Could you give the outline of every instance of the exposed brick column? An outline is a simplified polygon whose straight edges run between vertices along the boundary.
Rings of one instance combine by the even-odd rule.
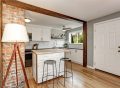
[[[24,11],[23,9],[8,5],[4,4],[3,5],[3,13],[2,11],[3,19],[3,27],[4,29],[4,25],[8,23],[17,23],[25,25],[23,24],[25,24],[24,19]],[[3,76],[5,75],[8,64],[9,63],[12,52],[14,45],[13,47],[13,43],[3,43],[2,46],[3,46],[2,50],[3,64]],[[13,61],[13,64],[10,70],[9,76],[8,76],[5,84],[5,88],[15,88],[16,86],[16,74],[15,65]],[[24,88],[24,78],[20,63],[19,59],[17,56],[18,62],[18,71],[19,83],[21,87],[18,88]],[[24,43],[20,43],[19,46],[20,44],[20,49],[22,56],[24,62],[24,58],[26,57],[24,57],[25,53],[24,55],[25,48]]]

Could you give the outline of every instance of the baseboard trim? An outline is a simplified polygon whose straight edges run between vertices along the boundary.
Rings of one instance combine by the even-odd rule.
[[[76,61],[71,61],[74,63],[82,65],[84,64]]]
[[[87,68],[94,69],[96,68],[88,65],[87,64]]]

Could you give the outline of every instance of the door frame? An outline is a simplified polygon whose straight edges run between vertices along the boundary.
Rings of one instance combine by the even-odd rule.
[[[79,19],[69,16],[59,13],[52,11],[39,7],[29,4],[26,4],[26,3],[15,0],[2,0],[3,3],[10,5],[15,6],[19,8],[26,9],[24,10],[29,10],[35,12],[40,13],[51,16],[61,18],[67,20],[69,20],[79,22],[81,23],[82,21],[83,25],[83,37],[84,35],[83,44],[83,67],[87,67],[87,22],[83,20]]]
[[[94,29],[93,27],[94,31],[93,35],[96,35],[95,34],[96,30],[95,27],[96,25],[105,23],[117,20],[120,20],[120,17],[115,18],[111,19],[110,19],[103,21],[95,23],[94,24]],[[96,66],[95,59],[95,46],[96,48],[95,43],[95,36],[94,36],[94,40],[93,47],[94,51],[93,49],[93,68],[97,68],[96,67],[95,64]]]

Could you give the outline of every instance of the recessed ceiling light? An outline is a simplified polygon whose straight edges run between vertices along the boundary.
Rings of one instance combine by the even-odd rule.
[[[31,22],[31,19],[27,18],[25,18],[25,22],[27,23]]]

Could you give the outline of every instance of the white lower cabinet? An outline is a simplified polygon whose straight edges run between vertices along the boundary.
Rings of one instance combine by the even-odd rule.
[[[77,49],[70,49],[69,48],[70,52],[66,53],[66,57],[72,60],[72,62],[73,62],[83,65],[83,50]]]
[[[57,53],[43,54],[38,55],[40,54],[37,55],[36,53],[33,53],[33,60],[32,58],[33,66],[32,64],[33,68],[32,66],[33,70],[33,76],[35,80],[37,83],[41,83],[42,81],[43,69],[44,61],[47,60],[56,60],[57,74],[58,77],[59,67],[59,65],[60,59],[64,57],[64,52],[60,52],[62,53]],[[48,68],[48,74],[52,75],[53,73],[53,69],[52,65],[49,65]],[[65,70],[64,69],[64,62],[61,62],[61,71]],[[47,65],[45,65],[44,75],[45,74],[46,76],[47,70]],[[47,78],[49,79],[48,80],[54,78],[51,76]],[[54,67],[54,73],[56,76],[56,70]],[[45,77],[43,81],[45,81],[46,79]]]

